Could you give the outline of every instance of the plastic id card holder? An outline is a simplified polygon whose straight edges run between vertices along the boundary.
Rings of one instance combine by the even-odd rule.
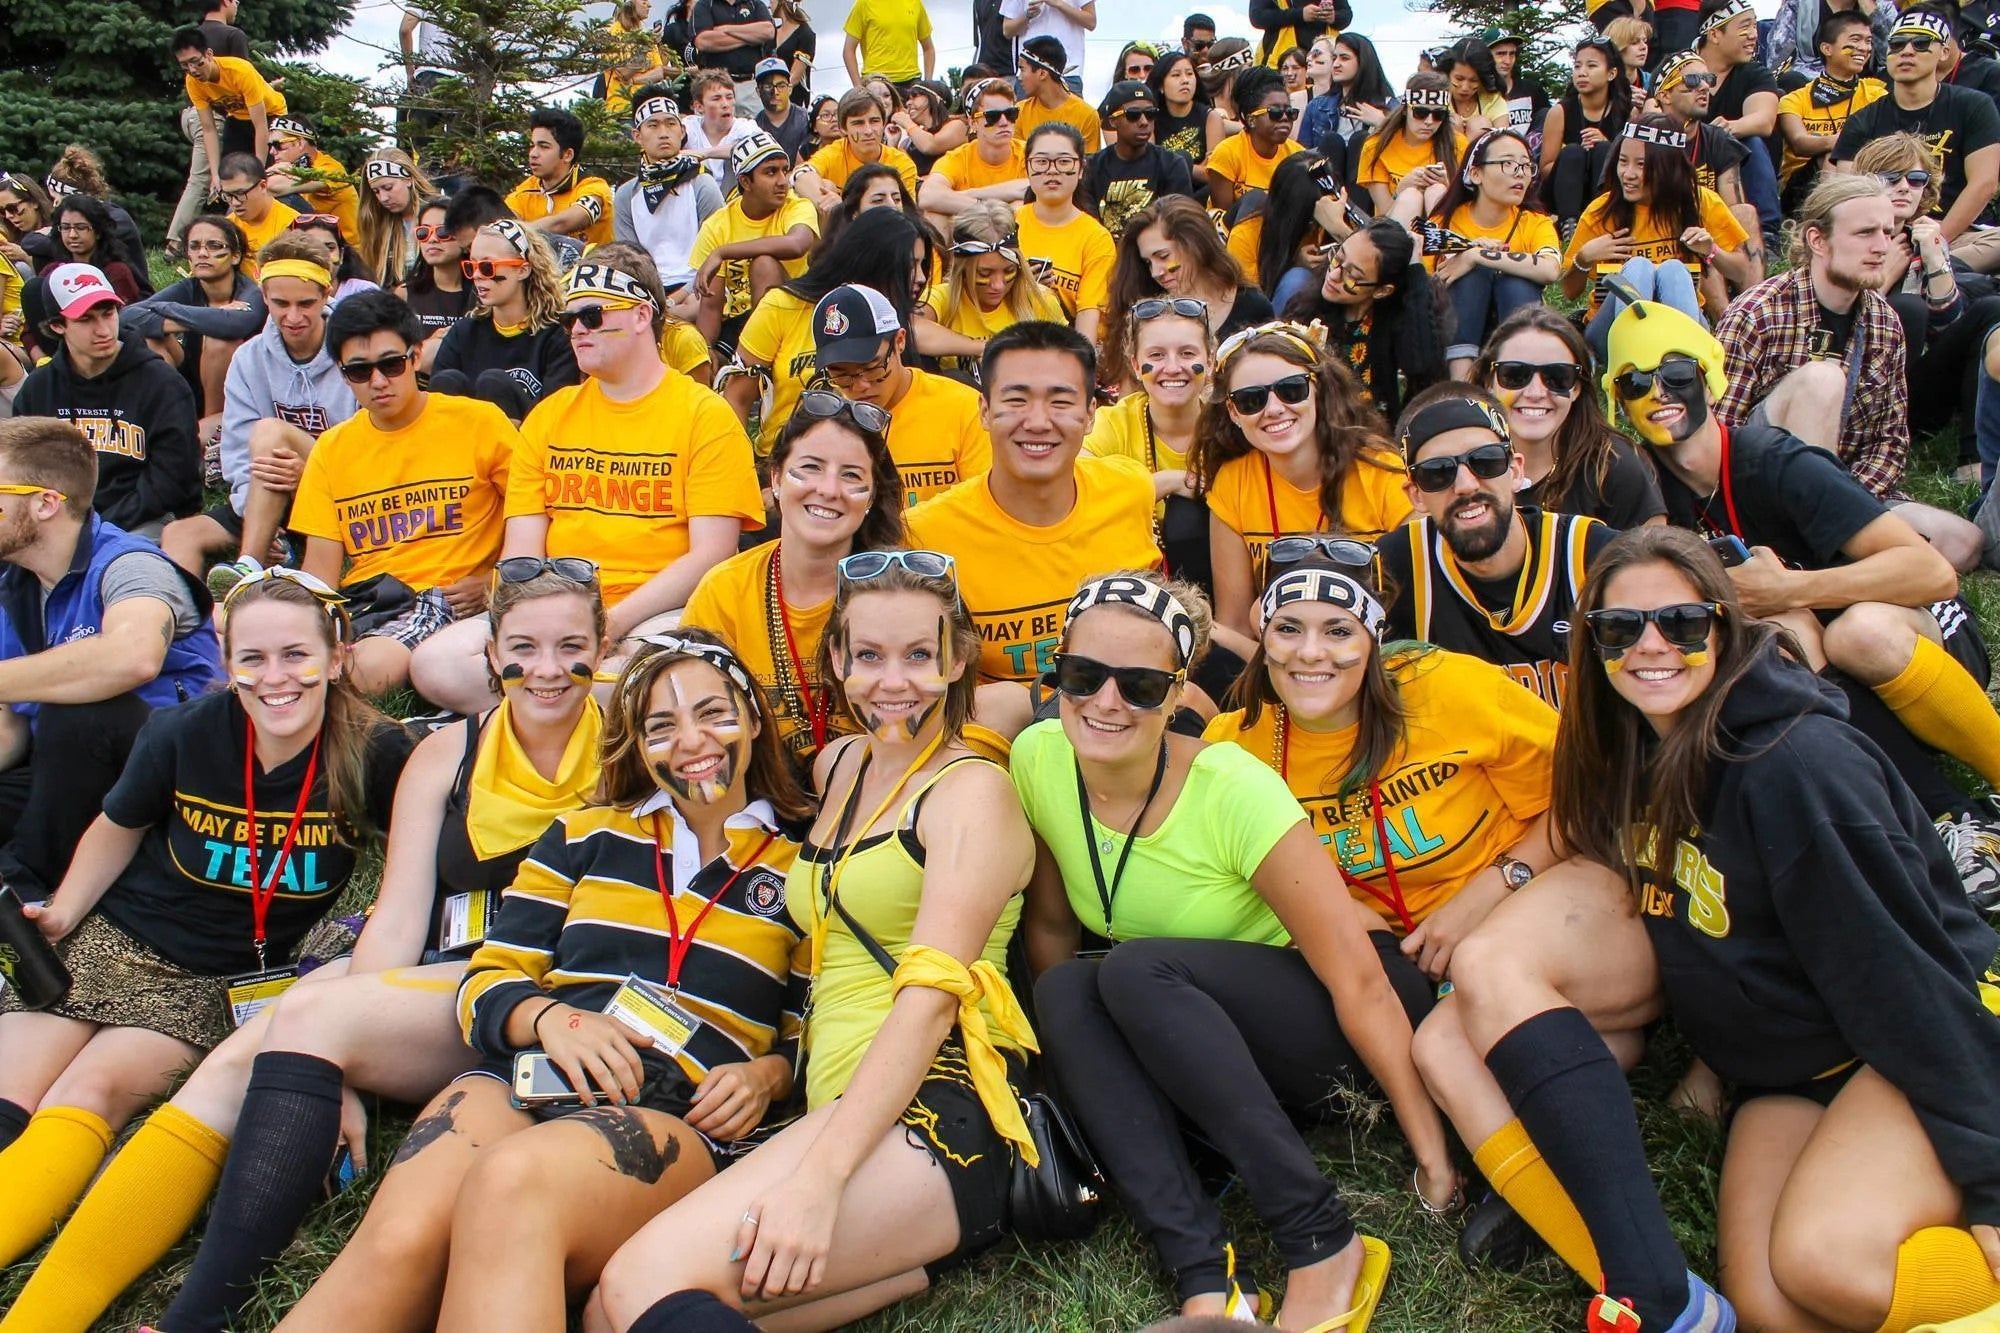
[[[498,906],[499,894],[480,890],[449,895],[444,904],[438,947],[441,953],[453,953],[471,949],[482,943],[487,936]]]
[[[701,1020],[680,1006],[669,994],[635,974],[630,974],[606,1007],[605,1012],[636,1032],[652,1039],[652,1049],[669,1057],[678,1056],[701,1025]]]
[[[236,975],[224,979],[233,1026],[242,1028],[267,1006],[274,1002],[300,978],[296,967],[288,966],[256,972]]]

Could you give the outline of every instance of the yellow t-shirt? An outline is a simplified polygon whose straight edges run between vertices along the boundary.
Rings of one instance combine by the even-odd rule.
[[[1226,250],[1236,259],[1244,274],[1246,283],[1255,286],[1260,284],[1259,252],[1262,238],[1263,215],[1259,212],[1244,219],[1229,229],[1226,241]]]
[[[1258,156],[1247,133],[1237,133],[1223,140],[1210,154],[1206,164],[1211,178],[1219,177],[1233,183],[1239,196],[1249,189],[1268,190],[1275,171],[1284,160],[1303,150],[1302,145],[1293,139],[1285,140],[1274,155],[1268,158]]]
[[[984,475],[991,463],[991,440],[981,420],[981,401],[978,392],[958,381],[912,367],[910,388],[891,409],[892,419],[887,442],[904,484],[906,506],[913,506],[960,483]]]
[[[1849,116],[1886,95],[1886,88],[1879,79],[1862,77],[1848,97],[1823,107],[1813,105],[1813,86],[1809,83],[1781,96],[1778,107],[1779,116],[1790,114],[1798,116],[1805,132],[1816,135],[1838,137]],[[1794,174],[1807,163],[1786,145],[1783,153],[1780,174],[1781,187],[1789,183]]]
[[[1468,655],[1433,649],[1393,657],[1388,665],[1406,713],[1405,740],[1376,782],[1395,884],[1391,886],[1369,785],[1343,794],[1338,788],[1359,729],[1311,733],[1291,720],[1282,754],[1276,740],[1276,709],[1265,708],[1256,726],[1245,729],[1240,711],[1213,718],[1203,736],[1211,742],[1233,741],[1281,773],[1309,816],[1314,831],[1350,880],[1350,892],[1401,934],[1406,929],[1395,906],[1398,893],[1411,924],[1419,924],[1497,857],[1517,845],[1550,804],[1557,713],[1500,668]]]
[[[1152,473],[1186,469],[1188,457],[1149,431],[1147,421],[1147,395],[1141,390],[1123,395],[1113,406],[1098,410],[1083,445],[1083,453],[1095,457],[1128,459]],[[1163,516],[1166,502],[1160,499],[1155,506],[1155,518]]]
[[[822,743],[856,729],[844,711],[833,709],[819,672],[821,647],[832,608],[832,599],[804,608],[787,599],[773,600],[772,560],[779,547],[774,540],[740,553],[709,569],[686,603],[681,623],[715,632],[728,642],[771,700],[785,747],[802,769],[809,768]],[[770,629],[776,621],[780,634],[775,640]],[[783,638],[788,625],[791,639]]]
[[[1016,143],[1025,146],[1037,126],[1053,122],[1071,125],[1082,135],[1085,155],[1098,151],[1102,145],[1101,121],[1096,111],[1079,96],[1071,93],[1061,105],[1053,109],[1047,107],[1036,97],[1026,97],[1020,102],[1021,112],[1016,131]]]
[[[287,231],[299,214],[297,210],[274,198],[263,219],[254,223],[239,215],[232,214],[231,218],[244,234],[246,245],[244,271],[254,279],[260,270],[256,259],[263,246],[277,236]]]
[[[1160,558],[1152,533],[1153,485],[1144,468],[1127,460],[1079,457],[1075,465],[1076,502],[1070,514],[1057,524],[1041,528],[1020,522],[999,508],[984,477],[965,482],[910,511],[907,523],[912,545],[954,555],[961,594],[978,624],[983,646],[979,671],[983,679],[1027,681],[1049,669],[1060,642],[1068,602],[1086,578],[1120,569],[1157,567]]]
[[[1012,141],[1009,160],[997,166],[989,163],[979,156],[979,144],[974,140],[947,152],[933,164],[932,174],[939,176],[957,190],[969,190],[1016,181],[1022,181],[1025,198],[1026,176],[1024,141],[1019,135]]]
[[[1108,305],[1111,273],[1117,248],[1108,231],[1097,220],[1082,212],[1057,228],[1048,226],[1036,218],[1033,205],[1022,205],[1016,212],[1020,249],[1041,282],[1058,296],[1067,314],[1073,317],[1079,310],[1101,310]]]
[[[1206,496],[1211,514],[1243,538],[1252,556],[1254,586],[1262,588],[1264,551],[1275,536],[1308,534],[1329,530],[1327,516],[1322,513],[1319,489],[1301,490],[1275,471],[1264,454],[1255,452],[1224,462],[1208,485]],[[1341,478],[1339,529],[1347,535],[1371,542],[1408,520],[1413,508],[1403,487],[1406,471],[1401,461],[1388,451],[1374,451],[1357,458]]]
[[[669,317],[666,321],[660,343],[662,359],[668,365],[682,374],[692,376],[695,371],[711,365],[710,347],[696,326],[685,321]]]
[[[1548,215],[1523,208],[1512,209],[1508,217],[1495,227],[1484,227],[1476,221],[1471,204],[1462,205],[1442,224],[1449,230],[1474,241],[1490,241],[1503,250],[1533,255],[1544,252],[1559,254],[1561,250],[1560,238],[1553,218]],[[1428,270],[1435,271],[1438,255],[1424,255],[1423,262]]]
[[[634,62],[638,63],[640,73],[647,68],[667,65],[661,46],[648,29],[629,29],[615,17],[606,27],[621,57],[617,65],[605,70],[605,111],[619,117],[630,111],[631,95],[636,86],[625,72]]]
[[[759,455],[767,455],[796,406],[799,397],[816,373],[816,346],[812,326],[813,306],[788,292],[774,289],[753,309],[738,339],[738,352],[744,359],[769,366],[772,379],[770,402],[762,421],[757,444]]]
[[[1704,265],[1680,243],[1679,234],[1655,220],[1649,207],[1636,207],[1629,237],[1633,256],[1647,258],[1657,263],[1673,259],[1683,262],[1699,285]],[[1744,244],[1747,234],[1718,194],[1704,187],[1697,187],[1699,199],[1699,223],[1723,250],[1734,251]],[[1582,213],[1563,258],[1565,270],[1573,266],[1577,253],[1584,244],[1611,231],[1607,216],[1610,196],[1594,199]],[[1596,267],[1598,274],[1615,274],[1622,264],[1607,260]],[[1590,292],[1590,310],[1594,313],[1600,300],[1594,282]]]
[[[789,196],[785,204],[762,221],[752,219],[744,212],[740,197],[709,216],[701,226],[689,258],[689,266],[698,270],[713,252],[724,245],[783,237],[797,226],[805,225],[817,236],[820,229],[818,209],[808,200],[796,194]],[[752,305],[751,260],[726,260],[720,270],[725,292],[724,318],[733,318],[748,311]],[[807,256],[803,254],[781,262],[788,277],[798,277],[807,269]]]
[[[614,239],[612,188],[601,178],[574,173],[561,190],[553,193],[545,191],[537,178],[530,176],[518,184],[506,197],[505,202],[523,222],[535,222],[556,215],[574,206],[582,208],[591,220],[579,238],[589,245],[608,244]]]
[[[806,164],[837,189],[843,189],[851,176],[867,164],[853,154],[845,138],[826,145],[811,156]],[[915,163],[905,151],[893,145],[884,145],[878,162],[896,169],[912,199],[916,197],[918,176]]]
[[[1356,178],[1357,183],[1363,186],[1382,183],[1393,192],[1410,172],[1441,159],[1438,150],[1439,136],[1449,131],[1442,128],[1429,140],[1415,143],[1409,142],[1400,131],[1386,140],[1379,132],[1367,140],[1362,149],[1360,170]]]
[[[920,76],[919,44],[932,35],[931,22],[923,0],[860,0],[851,8],[843,32],[860,43],[860,69],[866,74],[882,74],[895,84],[906,83]]]
[[[976,300],[962,300],[955,312],[948,313],[948,289],[942,285],[934,285],[924,297],[941,326],[969,338],[985,341],[1019,321],[1006,302],[990,312],[980,310]],[[1065,323],[1067,316],[1058,297],[1037,283],[1033,289],[1034,318]],[[939,368],[945,370],[969,369],[977,365],[977,358],[951,356],[938,358]]]
[[[214,82],[201,81],[190,75],[184,76],[184,87],[191,103],[197,108],[207,108],[215,114],[241,120],[249,120],[248,106],[262,103],[268,117],[285,114],[289,108],[282,94],[268,83],[248,61],[237,57],[217,56],[218,75]]]
[[[556,391],[537,405],[522,424],[520,445],[508,479],[506,517],[545,515],[549,520],[546,550],[597,560],[606,604],[614,605],[689,551],[688,521],[695,517],[730,517],[754,531],[766,518],[749,442],[733,410],[716,393],[670,370],[651,393],[631,402],[611,402],[594,379]]]
[[[339,544],[349,560],[344,587],[387,573],[418,591],[445,586],[492,566],[500,554],[509,465],[520,442],[516,428],[496,406],[478,399],[430,393],[417,419],[399,431],[381,431],[365,410],[326,430],[308,456],[287,523],[295,531]]]
[[[313,211],[324,212],[338,217],[342,236],[352,245],[359,245],[358,216],[358,195],[352,180],[340,162],[327,153],[314,149],[309,153],[309,164],[312,170],[322,174],[301,194],[313,207]]]

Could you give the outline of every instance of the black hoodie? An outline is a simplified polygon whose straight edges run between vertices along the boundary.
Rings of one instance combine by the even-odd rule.
[[[98,452],[98,476],[93,508],[106,520],[131,532],[150,522],[194,513],[201,497],[201,456],[197,441],[195,400],[185,378],[152,350],[135,330],[121,333],[121,350],[104,373],[92,379],[78,376],[65,346],[59,344],[52,359],[25,377],[14,404],[15,416],[54,416],[80,428]]]
[[[1671,1012],[1696,1052],[1725,1080],[1769,1088],[1797,1085],[1857,1060],[1876,1070],[1909,1099],[1973,1223],[2000,1224],[2000,1019],[1983,1008],[1976,984],[1992,964],[2000,940],[1975,914],[1931,821],[1880,749],[1845,722],[1845,703],[1832,688],[1768,648],[1729,694],[1721,712],[1725,748],[1735,758],[1715,763],[1698,835],[1677,845],[1667,891],[1647,890],[1643,906]]]

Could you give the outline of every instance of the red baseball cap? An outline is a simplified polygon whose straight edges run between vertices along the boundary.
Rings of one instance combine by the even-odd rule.
[[[66,263],[53,267],[46,276],[50,303],[63,319],[73,318],[105,302],[120,306],[126,303],[116,293],[105,274],[93,264]]]

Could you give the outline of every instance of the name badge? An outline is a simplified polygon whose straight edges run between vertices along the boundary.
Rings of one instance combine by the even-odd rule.
[[[701,1026],[701,1020],[680,1006],[669,994],[635,974],[629,974],[604,1011],[637,1033],[652,1038],[652,1049],[666,1056],[678,1056]]]
[[[487,936],[499,895],[483,890],[448,895],[445,904],[440,928],[439,951],[446,953],[457,952],[481,944]]]
[[[256,972],[236,975],[224,979],[233,1027],[242,1028],[265,1008],[274,1002],[300,978],[296,967],[288,966]]]

